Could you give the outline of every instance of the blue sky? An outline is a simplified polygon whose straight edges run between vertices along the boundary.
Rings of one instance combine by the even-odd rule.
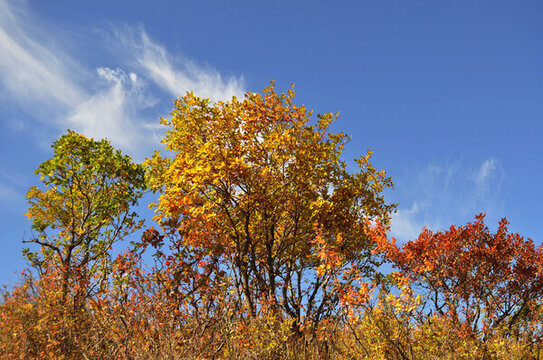
[[[392,235],[403,241],[414,238],[424,225],[437,230],[472,220],[475,214],[487,212],[487,222],[493,229],[501,217],[510,219],[511,229],[540,243],[543,235],[539,221],[543,212],[543,3],[536,1],[416,1],[346,1],[342,2],[318,1],[162,1],[154,4],[132,1],[32,1],[0,0],[0,243],[0,283],[12,283],[25,265],[21,257],[22,239],[31,237],[24,198],[27,188],[39,181],[32,171],[51,154],[50,144],[69,128],[96,138],[106,137],[139,161],[150,155],[160,142],[159,116],[169,116],[173,99],[191,89],[201,96],[222,99],[262,89],[274,78],[280,91],[295,83],[297,101],[318,113],[341,112],[332,130],[347,132],[353,137],[344,154],[348,161],[370,148],[374,153],[374,164],[394,178],[395,188],[387,193],[387,200],[400,204],[393,218]]]

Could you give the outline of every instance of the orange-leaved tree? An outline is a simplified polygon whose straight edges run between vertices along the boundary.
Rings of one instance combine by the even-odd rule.
[[[177,100],[171,118],[161,120],[168,130],[163,141],[170,153],[164,156],[157,152],[147,163],[150,188],[161,193],[157,205],[157,220],[172,241],[173,259],[190,259],[209,280],[202,280],[202,286],[231,286],[237,308],[252,318],[265,308],[291,318],[295,329],[311,324],[315,325],[338,308],[340,290],[374,271],[377,258],[370,253],[374,245],[368,233],[374,220],[387,225],[394,205],[385,203],[381,192],[392,184],[385,172],[376,170],[370,162],[370,153],[357,159],[359,169],[352,174],[340,157],[348,137],[344,133],[330,133],[329,126],[336,117],[331,113],[319,115],[315,122],[307,108],[293,104],[294,92],[291,88],[287,94],[276,94],[273,83],[261,93],[246,93],[243,101],[234,97],[228,102],[213,103],[189,93]]]
[[[517,233],[508,233],[506,218],[501,220],[496,233],[492,233],[484,223],[484,214],[476,216],[476,221],[459,227],[451,226],[449,230],[434,233],[427,229],[423,230],[418,239],[408,242],[400,248],[391,243],[381,243],[381,250],[385,252],[399,270],[415,284],[424,289],[427,299],[433,305],[429,308],[434,314],[444,316],[462,326],[473,335],[478,337],[484,342],[498,332],[505,332],[506,336],[528,336],[527,343],[530,343],[539,337],[540,325],[532,323],[533,316],[539,317],[537,307],[543,295],[543,251],[541,247],[535,247],[531,239],[525,239]]]

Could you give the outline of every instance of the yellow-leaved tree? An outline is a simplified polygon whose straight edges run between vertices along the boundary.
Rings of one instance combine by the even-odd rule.
[[[293,104],[294,92],[291,88],[287,94],[276,94],[273,83],[260,93],[246,93],[243,101],[234,97],[228,102],[213,103],[189,93],[177,100],[170,119],[162,119],[162,124],[169,128],[163,141],[170,153],[163,155],[158,152],[147,162],[150,188],[160,193],[156,219],[170,239],[173,252],[170,260],[199,268],[197,287],[228,289],[234,300],[236,312],[251,318],[265,311],[283,316],[290,321],[294,330],[315,329],[323,320],[333,316],[345,291],[350,291],[365,277],[372,275],[379,260],[372,255],[371,226],[376,223],[387,225],[394,205],[384,202],[382,191],[393,184],[383,171],[377,171],[370,162],[371,152],[357,159],[359,171],[349,172],[346,164],[340,157],[348,137],[344,133],[330,133],[329,126],[337,116],[330,113],[311,118],[312,113],[304,107]]]

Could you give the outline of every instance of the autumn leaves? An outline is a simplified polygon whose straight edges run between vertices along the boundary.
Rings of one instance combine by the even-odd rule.
[[[305,107],[294,105],[294,90],[279,95],[272,84],[260,93],[247,93],[244,99],[213,103],[189,93],[175,101],[171,118],[164,119],[166,155],[158,152],[139,166],[104,141],[93,141],[70,131],[53,144],[54,156],[38,168],[43,184],[28,191],[29,214],[38,247],[24,253],[40,274],[6,293],[0,309],[0,340],[11,344],[0,351],[3,358],[109,358],[113,359],[218,358],[308,358],[491,358],[513,355],[533,357],[538,352],[541,335],[542,250],[516,234],[508,234],[505,219],[493,235],[484,224],[482,215],[473,223],[441,232],[423,231],[419,238],[399,247],[386,235],[393,206],[385,201],[381,192],[392,185],[391,179],[371,164],[371,152],[357,159],[358,170],[350,173],[341,157],[348,136],[329,131],[334,114],[319,115],[315,121]],[[159,194],[153,226],[118,259],[110,258],[111,245],[143,226],[132,209],[147,188]],[[393,264],[395,273],[382,275],[382,263]],[[143,253],[153,254],[154,264],[142,262]],[[514,350],[506,354],[499,346]]]
[[[379,191],[391,184],[383,172],[377,172],[369,162],[369,157],[360,158],[361,170],[355,174],[348,173],[340,157],[347,136],[328,132],[328,127],[333,118],[332,114],[321,115],[316,125],[310,124],[310,115],[305,108],[293,105],[293,90],[286,95],[278,94],[270,86],[260,94],[248,94],[245,100],[213,104],[189,94],[178,100],[171,119],[162,122],[170,128],[165,139],[166,148],[173,152],[174,157],[163,157],[158,153],[146,163],[152,174],[161,174],[151,182],[151,188],[161,193],[157,208],[157,220],[165,232],[178,235],[173,240],[177,249],[214,263],[214,274],[226,270],[225,284],[235,284],[236,306],[254,317],[264,302],[274,311],[287,314],[299,328],[310,322],[315,327],[324,315],[331,312],[338,304],[337,294],[330,290],[334,282],[349,283],[356,280],[347,276],[346,268],[367,266],[371,246],[364,230],[365,222],[379,220],[386,223],[392,206],[385,203]],[[333,253],[335,258],[332,264],[326,258]]]

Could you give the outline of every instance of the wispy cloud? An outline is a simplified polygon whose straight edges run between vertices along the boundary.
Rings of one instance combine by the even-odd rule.
[[[420,211],[420,205],[415,200],[410,208],[405,208],[401,207],[397,209],[396,213],[392,214],[392,232],[394,236],[403,239],[412,239],[416,238],[421,229],[419,224],[417,223],[416,218]]]
[[[67,55],[60,50],[51,51],[53,45],[44,34],[44,29],[34,28],[33,23],[24,10],[13,6],[5,0],[0,0],[0,80],[4,89],[4,96],[11,93],[14,99],[27,103],[32,99],[63,107],[70,107],[82,101],[86,96],[85,91],[75,84],[71,79],[70,72],[77,71],[71,65]]]
[[[122,69],[98,68],[96,73],[105,83],[102,90],[95,93],[86,100],[75,107],[66,118],[65,122],[67,126],[72,126],[88,136],[96,138],[106,137],[119,146],[125,149],[134,150],[148,144],[149,140],[153,143],[153,136],[149,137],[146,133],[146,123],[137,112],[153,105],[152,101],[145,96],[145,83],[134,73],[126,74]]]
[[[396,188],[402,187],[402,192],[410,196],[404,200],[408,207],[402,205],[401,201],[397,213],[392,216],[392,235],[402,241],[414,239],[424,227],[438,230],[446,228],[452,224],[472,220],[474,215],[483,212],[497,218],[502,215],[504,205],[500,196],[502,182],[505,177],[505,173],[497,159],[487,159],[482,162],[480,166],[473,167],[460,160],[446,162],[442,164],[431,164],[413,176],[408,176],[396,182]]]
[[[124,49],[124,53],[119,55],[117,68],[101,67],[96,69],[85,64],[85,57],[65,51],[65,46],[48,39],[57,39],[55,31],[42,27],[22,3],[0,0],[0,100],[7,102],[17,102],[22,105],[30,103],[47,110],[50,115],[42,122],[62,133],[68,128],[95,138],[108,138],[117,146],[134,153],[156,146],[160,137],[157,128],[159,116],[164,114],[164,109],[152,109],[159,102],[155,99],[164,98],[169,106],[172,97],[180,96],[190,90],[203,97],[209,97],[213,100],[226,100],[243,93],[243,77],[231,77],[226,79],[216,70],[211,67],[202,66],[187,58],[170,54],[166,47],[151,40],[143,28],[125,26],[117,28],[111,47]],[[148,83],[155,83],[156,87],[149,87]]]
[[[244,77],[230,77],[226,79],[216,70],[212,67],[199,65],[194,61],[182,56],[172,56],[165,47],[151,40],[147,33],[142,28],[124,27],[115,31],[116,36],[130,54],[135,56],[137,67],[142,71],[157,85],[175,97],[184,95],[188,91],[192,90],[198,96],[211,98],[213,101],[229,99],[233,96],[241,96],[244,92]]]
[[[482,196],[488,189],[489,183],[493,176],[497,175],[497,167],[498,163],[496,159],[489,159],[484,161],[480,168],[474,175],[474,180],[478,187]]]

